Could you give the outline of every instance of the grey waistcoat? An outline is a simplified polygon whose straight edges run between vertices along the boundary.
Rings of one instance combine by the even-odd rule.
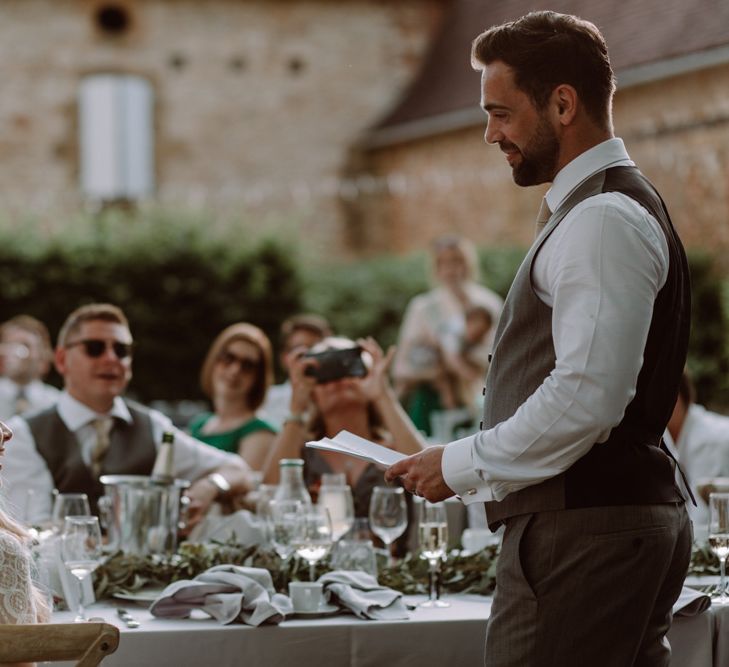
[[[104,492],[103,485],[94,478],[82,458],[79,444],[74,434],[64,425],[55,406],[30,416],[27,419],[38,451],[44,459],[59,492],[84,493],[88,495],[93,514],[97,512],[98,499]],[[102,465],[102,474],[127,474],[150,475],[156,456],[156,446],[153,436],[152,423],[147,409],[142,406],[126,401],[132,418],[131,424],[115,418],[110,435],[110,446]]]
[[[628,407],[621,423],[613,429],[607,441],[596,445],[567,471],[543,482],[509,494],[502,501],[485,503],[489,526],[496,528],[505,518],[527,513],[585,507],[634,504],[647,504],[683,501],[674,476],[674,463],[659,447],[678,392],[678,382],[686,359],[690,308],[690,290],[686,258],[662,200],[651,184],[634,167],[614,167],[591,176],[555,212],[525,258],[509,291],[497,329],[491,364],[486,384],[483,429],[489,429],[511,417],[525,400],[534,393],[555,367],[556,357],[551,332],[552,310],[537,297],[531,283],[532,265],[544,242],[570,210],[581,201],[602,192],[620,192],[636,200],[656,218],[666,237],[670,261],[667,281],[657,297],[634,398]]]

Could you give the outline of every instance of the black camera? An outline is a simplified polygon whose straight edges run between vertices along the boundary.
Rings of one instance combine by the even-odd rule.
[[[306,366],[305,375],[315,377],[319,385],[348,377],[363,377],[367,375],[367,369],[362,358],[362,350],[360,346],[343,349],[330,349],[317,353],[306,353],[304,357],[316,360],[317,365]]]

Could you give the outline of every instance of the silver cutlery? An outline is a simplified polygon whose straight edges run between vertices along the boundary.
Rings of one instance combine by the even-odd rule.
[[[118,608],[117,611],[117,615],[128,628],[132,629],[139,628],[140,624],[126,609]]]

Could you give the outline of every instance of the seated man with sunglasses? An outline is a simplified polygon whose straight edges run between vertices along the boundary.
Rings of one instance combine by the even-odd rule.
[[[174,427],[169,419],[160,413],[121,398],[132,376],[132,337],[126,317],[120,309],[110,304],[91,304],[75,310],[66,320],[59,333],[55,354],[55,366],[64,379],[64,388],[55,407],[11,420],[14,433],[14,450],[6,457],[7,483],[2,492],[9,501],[10,509],[27,523],[39,523],[50,518],[52,489],[62,492],[86,492],[94,509],[104,490],[98,479],[103,474],[151,475],[163,432],[172,431],[175,435],[174,475],[193,482],[186,493],[191,499],[188,528],[198,522],[220,495],[245,493],[250,487],[249,469],[240,457],[223,452],[200,442]]]

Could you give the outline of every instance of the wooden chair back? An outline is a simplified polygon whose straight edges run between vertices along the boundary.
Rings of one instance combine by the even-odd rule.
[[[77,660],[77,667],[93,667],[100,664],[103,659],[117,649],[119,642],[119,629],[111,624],[99,622],[87,622],[85,623],[58,623],[18,625],[10,625],[0,624],[0,663],[59,661]]]

